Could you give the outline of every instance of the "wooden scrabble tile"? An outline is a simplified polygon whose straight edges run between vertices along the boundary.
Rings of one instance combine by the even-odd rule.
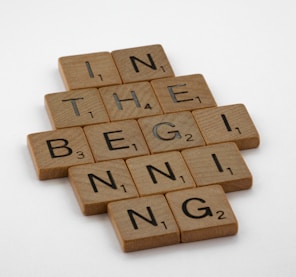
[[[181,152],[194,179],[198,187],[199,186],[206,186],[216,184],[220,184],[226,193],[227,192],[249,189],[252,185],[252,176],[240,152],[235,143],[223,143],[214,145],[195,148],[191,149],[187,149]]]
[[[170,245],[179,243],[179,231],[177,225],[165,198],[163,195],[157,195],[155,196],[151,196],[133,199],[118,201],[108,204],[108,214],[113,225],[123,251],[128,252]]]
[[[72,127],[74,128],[69,128],[30,134],[27,137],[28,148],[29,148],[37,174],[40,180],[64,177],[68,175],[68,168],[75,165],[90,163],[94,162],[92,154],[90,150],[82,128],[78,127]]]
[[[59,66],[60,72],[67,90],[96,87],[99,87],[111,85],[121,84],[121,79],[118,72],[111,55],[109,52],[99,52],[95,53],[76,55],[63,57],[59,58]]]
[[[69,127],[82,126],[93,124],[101,123],[109,121],[108,115],[104,107],[104,105],[96,88],[92,88],[88,89],[74,90],[65,92],[53,93],[45,95],[45,106],[47,110],[52,126],[57,129]]]
[[[180,230],[181,236],[181,241],[182,243],[197,241],[214,238],[228,236],[237,234],[238,228],[238,224],[235,216],[227,198],[221,186],[217,185],[205,187],[183,190],[175,192],[170,192],[165,195],[174,215]]]
[[[134,83],[113,86],[104,87],[99,90],[109,115],[111,121],[123,120],[128,119],[135,119],[137,118],[155,115],[162,114],[162,111],[152,88],[149,82],[140,82]]]
[[[138,120],[138,121],[151,152],[152,153],[164,152],[168,151],[177,150],[193,147],[205,145],[204,141],[197,125],[195,121],[192,116],[191,112],[185,111],[186,112],[173,113],[149,117],[150,118],[142,118]]]
[[[123,160],[113,160],[111,161],[102,162],[71,167],[68,172],[70,182],[81,209],[85,215],[91,215],[105,213],[107,210],[107,204],[112,201],[120,200],[129,198],[138,197],[138,193],[132,178],[126,165]]]
[[[135,182],[140,195],[141,196],[156,194],[162,194],[171,191],[183,189],[188,188],[196,187],[192,177],[184,161],[180,152],[174,151],[176,152],[171,152],[156,154],[148,156],[144,156],[128,159],[126,162]]]
[[[146,46],[138,47],[133,48],[118,50],[111,52],[122,79],[124,83],[129,83],[134,82],[145,81],[154,79],[174,76],[174,73],[172,69],[168,59],[161,45],[150,45]]]
[[[214,144],[224,142],[235,142],[240,149],[245,149],[254,148],[259,146],[259,135],[253,122],[246,108],[243,104],[234,104],[236,105],[231,105],[212,108],[201,110],[197,110],[192,112],[195,118],[205,140],[207,144]]]
[[[164,112],[167,113],[175,112],[192,110],[217,106],[214,98],[202,74],[194,74],[192,75],[180,76],[154,80],[150,81],[152,86]]]
[[[94,156],[95,161],[102,161],[116,159],[124,159],[129,158],[135,156],[147,155],[149,152],[147,145],[136,120],[126,120],[122,121],[92,125],[84,127],[84,130],[91,149]]]

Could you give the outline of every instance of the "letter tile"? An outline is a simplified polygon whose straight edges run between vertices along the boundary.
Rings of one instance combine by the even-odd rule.
[[[165,113],[177,112],[184,111],[188,111],[205,108],[213,107],[217,106],[212,94],[202,74],[194,74],[192,75],[180,76],[154,80],[150,81],[152,86],[164,112]]]
[[[128,252],[176,244],[180,242],[179,234],[179,230],[164,195],[157,195],[155,196],[150,196],[134,199],[123,200],[114,202],[108,204],[108,214],[113,225],[123,251]]]
[[[152,154],[153,153],[163,152],[177,150],[205,145],[203,138],[195,121],[192,116],[191,112],[185,111],[186,112],[173,113],[155,116],[152,116],[148,118],[142,118],[138,120],[139,124],[141,128],[150,150]]]
[[[248,189],[252,186],[252,176],[236,144],[231,142],[189,149],[187,149],[181,152],[194,179],[198,187],[199,186],[206,186],[216,184],[220,184],[223,188],[225,192],[229,192]]]
[[[170,152],[162,153],[146,156],[137,157],[129,159],[126,162],[129,169],[134,179],[139,192],[141,196],[156,194],[162,194],[171,191],[189,188],[196,186],[192,177],[180,152],[174,151],[176,152]]]
[[[145,117],[155,115],[162,114],[162,111],[157,99],[151,86],[149,82],[140,82],[138,83],[133,83],[114,86],[110,86],[101,88],[99,90],[109,115],[111,121],[115,121],[129,119],[136,119],[141,117]]]
[[[113,161],[100,162],[98,163],[76,166],[69,168],[69,179],[81,209],[85,215],[89,215],[105,213],[107,210],[107,204],[110,202],[130,198],[138,197],[138,193],[132,178],[126,165],[123,160],[111,160]]]
[[[70,127],[83,126],[101,123],[109,121],[108,115],[105,109],[102,101],[99,94],[98,90],[94,88],[87,89],[75,90],[64,92],[53,93],[45,95],[45,104],[52,126],[57,129]]]
[[[195,118],[205,140],[207,144],[213,144],[225,142],[235,142],[240,150],[246,149],[255,148],[259,146],[259,135],[253,122],[246,108],[243,104],[236,104],[232,105],[223,106],[201,110],[196,110],[192,112],[194,117]]]
[[[174,215],[180,230],[181,236],[181,241],[183,243],[234,235],[238,232],[238,224],[235,216],[227,198],[221,186],[217,185],[205,187],[189,189],[175,192],[170,192],[166,194],[166,197]]]
[[[116,159],[124,159],[136,156],[146,155],[149,154],[149,150],[136,120],[127,120],[115,122],[98,124],[84,127],[85,133],[95,159],[95,161],[102,161]]]
[[[78,127],[72,127],[74,128],[69,128],[30,134],[27,137],[28,146],[37,174],[40,180],[65,177],[68,175],[68,168],[72,166],[94,162],[92,155],[82,128]]]
[[[144,46],[120,50],[116,50],[111,53],[115,61],[117,67],[121,76],[123,83],[129,83],[134,82],[147,81],[155,79],[174,76],[174,74],[171,66],[162,46],[160,45],[147,45],[149,46]]]
[[[67,56],[59,58],[59,66],[60,72],[67,90],[70,90],[86,88],[96,88],[104,86],[120,84],[122,83],[118,72],[111,55],[109,52],[100,52],[96,53],[83,54],[79,55]]]

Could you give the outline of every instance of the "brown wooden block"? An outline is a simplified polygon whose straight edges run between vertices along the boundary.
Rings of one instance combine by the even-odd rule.
[[[133,177],[140,195],[143,196],[155,194],[162,194],[171,191],[194,187],[196,186],[192,177],[184,161],[180,152],[174,151],[176,152],[171,152],[156,154],[148,156],[144,156],[128,159],[126,162],[129,169]]]
[[[71,167],[68,172],[70,182],[81,209],[85,215],[91,215],[105,213],[107,210],[107,204],[112,201],[120,200],[129,198],[138,197],[138,193],[132,178],[126,165],[123,160],[113,160],[111,161],[102,162]]]
[[[99,87],[111,85],[121,84],[121,79],[118,72],[111,55],[109,52],[99,52],[97,53],[83,54],[79,55],[69,56],[59,58],[59,66],[60,72],[67,90],[79,89],[84,88]]]
[[[135,156],[147,155],[149,152],[147,145],[136,120],[126,120],[122,121],[92,125],[84,127],[85,132],[94,157],[95,161],[102,161],[116,159],[124,159],[129,158]]]
[[[235,104],[233,105],[223,106],[219,107],[193,111],[192,113],[196,120],[204,138],[207,144],[214,144],[224,142],[235,142],[240,149],[246,149],[258,147],[260,142],[259,135],[253,122],[246,108],[243,104]]]
[[[202,74],[194,74],[190,75],[160,79],[151,81],[152,86],[164,112],[167,113],[183,111],[190,111],[192,110],[217,106],[214,98]]]
[[[162,111],[152,88],[149,82],[140,82],[138,83],[134,83],[126,84],[115,86],[110,86],[102,88],[99,90],[109,115],[111,121],[123,120],[128,119],[133,119],[155,115],[162,114]]]
[[[181,152],[194,179],[198,187],[199,186],[206,186],[216,184],[220,184],[226,193],[227,192],[249,189],[252,185],[252,176],[240,152],[235,143],[224,143],[191,149],[187,149]]]
[[[91,88],[89,89],[74,90],[65,92],[53,93],[45,95],[45,104],[52,126],[57,129],[69,127],[82,126],[93,124],[101,123],[109,121],[108,115],[104,107],[104,105],[96,88]]]
[[[150,45],[146,46],[132,48],[113,51],[112,54],[124,84],[125,83],[144,81],[155,79],[174,76],[174,73],[172,69],[168,59],[161,45]]]
[[[238,232],[238,224],[235,216],[227,198],[221,186],[216,185],[200,188],[196,188],[174,192],[167,193],[166,197],[174,215],[180,230],[181,236],[181,242],[189,242],[234,235]]]
[[[40,180],[64,177],[68,175],[68,168],[72,166],[94,162],[92,155],[82,128],[78,127],[72,127],[74,128],[69,128],[30,134],[27,137],[28,148],[29,148],[37,174]]]
[[[197,125],[195,121],[192,116],[191,112],[185,111],[186,112],[173,113],[149,117],[150,118],[142,118],[138,120],[138,121],[148,145],[152,153],[164,152],[168,151],[177,150],[194,147],[205,145],[204,141]]]
[[[108,213],[118,238],[123,251],[128,252],[170,245],[179,243],[179,231],[177,225],[165,198],[163,195],[157,195],[155,196],[151,196],[133,199],[118,201],[108,204]]]

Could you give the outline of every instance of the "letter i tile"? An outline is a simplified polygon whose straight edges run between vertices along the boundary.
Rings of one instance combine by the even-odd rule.
[[[111,55],[109,52],[99,52],[97,53],[83,54],[81,55],[67,56],[59,58],[59,66],[60,72],[67,90],[72,90],[77,89],[99,87],[111,85],[121,84],[121,79],[118,72]]]
[[[252,176],[238,148],[235,143],[230,142],[228,143],[224,143],[213,145],[195,148],[184,150],[181,152],[194,179],[198,187],[218,184],[222,186],[225,192],[229,192],[248,189],[252,186]]]
[[[235,235],[238,230],[238,224],[235,216],[227,198],[221,186],[218,185],[208,186],[209,187],[196,188],[174,192],[170,192],[166,194],[166,197],[174,215],[180,230],[182,243],[190,242],[226,236]]]
[[[171,211],[165,198],[163,195],[157,195],[155,196],[150,196],[134,199],[123,200],[114,202],[108,204],[108,214],[113,225],[123,251],[128,252],[163,246],[165,246],[179,243],[179,230]]]
[[[196,110],[192,112],[194,116],[205,140],[206,144],[214,144],[224,142],[235,142],[240,149],[248,149],[258,147],[260,139],[259,140],[259,135],[253,122],[246,108],[243,104],[236,104],[232,105],[211,108],[200,110]]]

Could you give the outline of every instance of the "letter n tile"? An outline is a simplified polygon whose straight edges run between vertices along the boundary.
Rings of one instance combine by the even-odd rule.
[[[165,246],[179,243],[179,231],[177,225],[165,198],[163,195],[157,195],[155,196],[149,196],[141,198],[124,200],[113,202],[108,205],[108,213],[118,238],[123,251],[128,252],[163,246]]]
[[[120,200],[130,198],[138,197],[138,193],[134,184],[133,180],[125,163],[123,160],[111,160],[113,161],[108,161],[71,167],[69,170],[69,179],[81,209],[85,215],[89,215],[105,213],[107,210],[107,204],[112,201]]]

